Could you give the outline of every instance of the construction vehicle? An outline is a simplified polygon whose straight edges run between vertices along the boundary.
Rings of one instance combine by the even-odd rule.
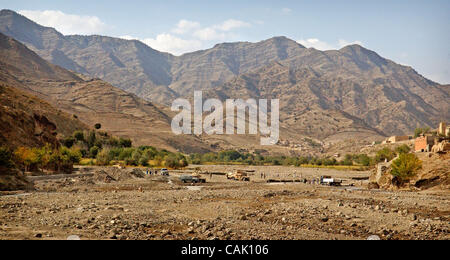
[[[320,179],[319,184],[323,185],[334,186],[341,186],[342,182],[342,180],[338,180],[333,178],[330,176],[321,176]]]
[[[245,181],[249,182],[250,181],[250,177],[248,175],[247,171],[241,170],[237,170],[234,172],[227,173],[227,179],[232,180],[241,181]]]

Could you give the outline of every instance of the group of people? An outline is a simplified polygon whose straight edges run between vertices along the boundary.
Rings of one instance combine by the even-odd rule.
[[[146,171],[146,175],[157,175],[158,174],[158,170],[147,169]]]

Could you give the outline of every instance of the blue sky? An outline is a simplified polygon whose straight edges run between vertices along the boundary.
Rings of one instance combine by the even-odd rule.
[[[307,46],[319,49],[338,49],[349,43],[358,43],[396,62],[411,66],[425,76],[440,83],[450,83],[450,0],[382,0],[375,1],[349,0],[279,1],[257,0],[231,0],[223,1],[209,0],[176,0],[154,1],[132,0],[127,1],[109,0],[92,1],[78,0],[53,1],[47,0],[0,0],[0,7],[17,11],[41,24],[54,27],[65,34],[97,34],[132,39],[139,39],[156,49],[178,54],[212,47],[219,42],[246,41],[256,42],[275,36],[286,36]]]

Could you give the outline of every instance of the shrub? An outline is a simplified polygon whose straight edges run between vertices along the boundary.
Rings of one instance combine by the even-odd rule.
[[[71,137],[68,137],[62,140],[62,144],[66,147],[68,148],[72,148],[72,147],[75,143],[76,139],[74,137],[70,136]]]
[[[62,155],[67,157],[70,162],[74,164],[78,164],[81,161],[82,155],[81,151],[77,149],[69,149],[64,147],[62,148],[61,149],[61,153]]]
[[[395,160],[392,164],[392,169],[391,174],[396,177],[397,177],[402,181],[407,179],[413,176],[417,173],[418,170],[422,168],[422,163],[415,154],[400,154],[399,158]]]
[[[129,139],[120,138],[119,140],[119,144],[121,147],[128,148],[132,147],[132,141]]]
[[[408,145],[404,144],[405,145],[402,145],[396,148],[396,153],[400,155],[400,154],[409,153],[411,149],[410,148]]]
[[[100,166],[108,166],[112,160],[111,154],[109,150],[105,149],[102,149],[98,154],[96,158],[96,164]]]
[[[174,155],[170,155],[166,157],[164,161],[164,165],[167,167],[172,168],[178,168],[180,167],[178,159]]]
[[[376,155],[376,161],[379,162],[386,161],[384,160],[391,161],[396,156],[395,152],[391,150],[392,149],[386,147],[378,151]]]
[[[76,140],[79,141],[85,141],[84,137],[84,133],[81,131],[77,131],[73,133],[75,134],[73,135]]]
[[[91,147],[89,151],[90,153],[90,158],[96,158],[100,150],[100,148],[96,146],[92,146],[94,147]]]
[[[426,128],[416,128],[414,134],[415,138],[419,137],[421,134],[425,134],[429,132],[430,130],[430,128],[428,127],[424,127]]]
[[[99,123],[98,123],[94,125],[94,128],[98,130],[101,129],[102,125]]]
[[[371,159],[368,155],[364,154],[361,154],[357,156],[356,161],[358,163],[364,166],[369,166],[371,163]]]

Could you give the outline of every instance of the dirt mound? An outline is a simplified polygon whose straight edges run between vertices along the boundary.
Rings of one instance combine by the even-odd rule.
[[[426,154],[419,154],[419,158],[423,163],[423,168],[411,182],[411,186],[412,185],[417,188],[422,190],[427,189],[446,190],[450,190],[450,177],[449,179],[450,171],[450,153],[442,154],[428,153]]]
[[[138,169],[124,169],[114,168],[110,167],[110,168],[101,169],[94,172],[93,180],[96,182],[100,182],[109,183],[119,181],[124,181],[132,179],[144,178],[145,176],[144,172]]]

